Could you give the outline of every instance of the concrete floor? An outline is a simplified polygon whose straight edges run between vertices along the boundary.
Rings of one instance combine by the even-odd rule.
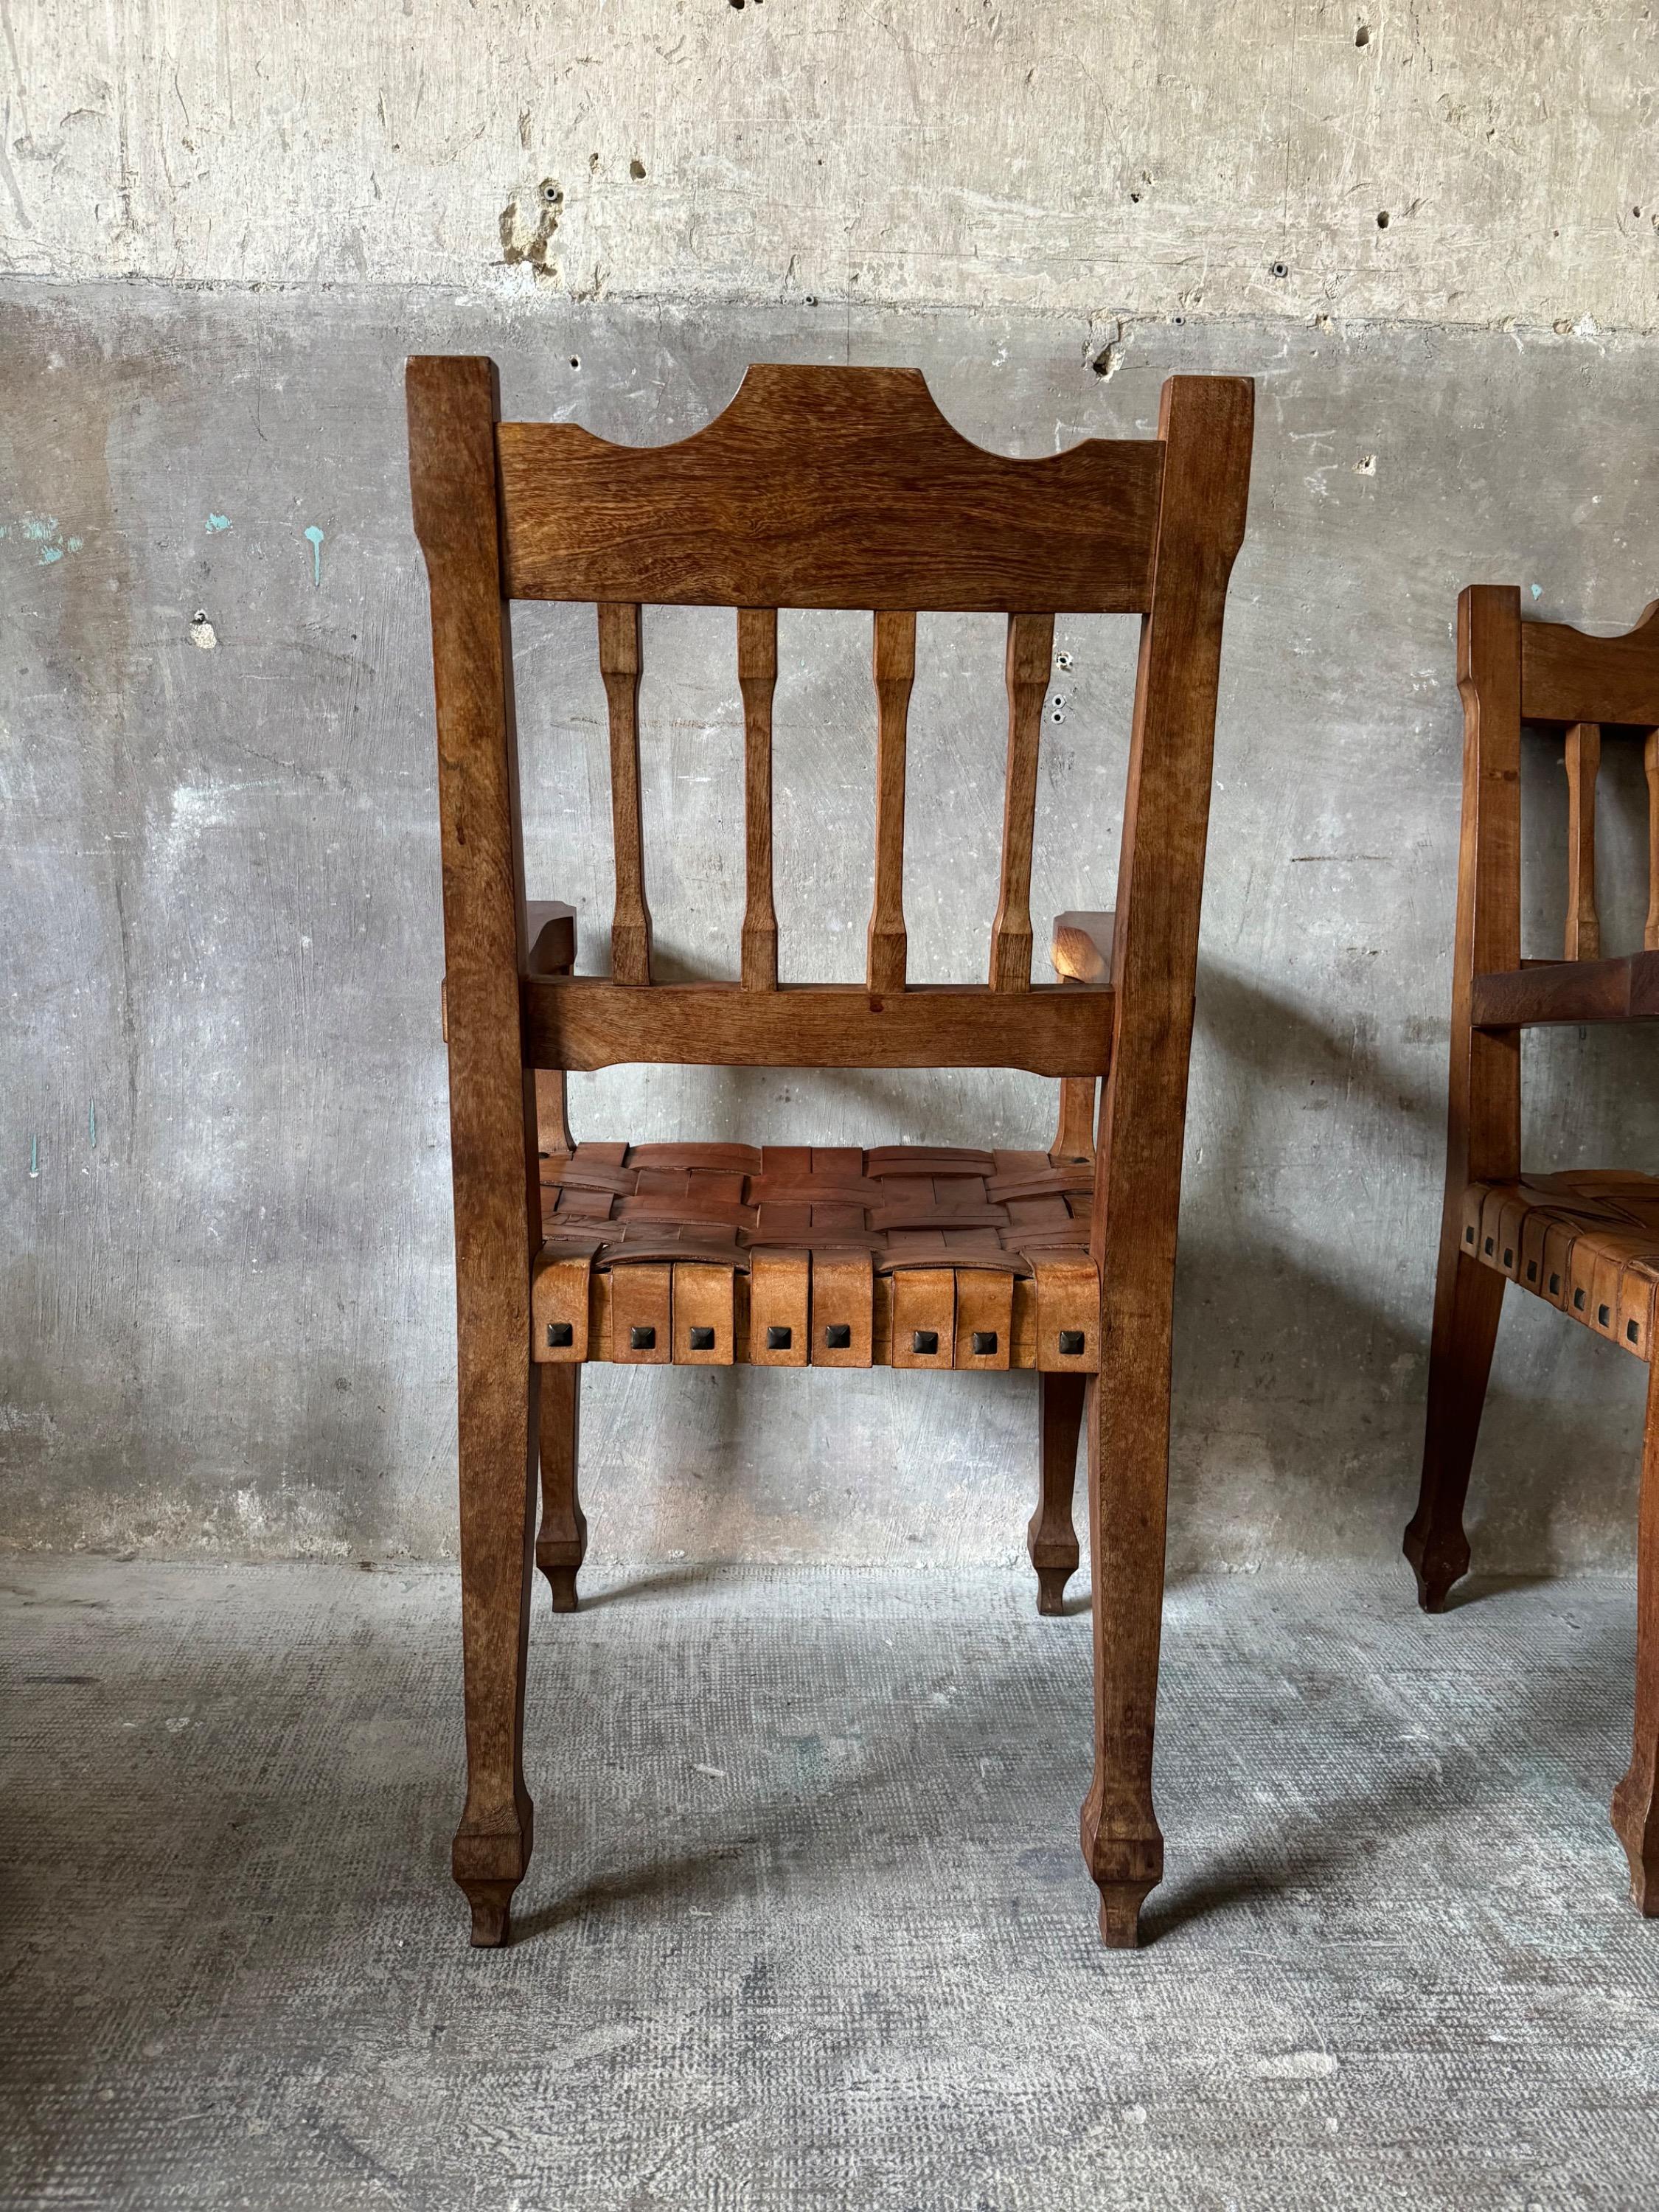
[[[1025,1573],[696,1570],[595,1577],[592,1610],[556,1622],[538,1598],[528,1729],[541,1837],[511,1950],[473,1954],[445,1864],[460,1775],[455,1581],[451,1573],[27,1560],[4,1567],[6,1906],[0,1984],[7,2101],[0,2204],[20,2206],[543,2208],[1649,2208],[1659,2198],[1659,1930],[1631,1912],[1604,1803],[1627,1753],[1634,1593],[1619,1576],[1497,1589],[1431,1623],[1412,1607],[1408,1577],[1284,1571],[1186,1582],[1169,1602],[1159,1794],[1170,1868],[1141,1954],[1103,1954],[1073,1839],[1087,1753],[1088,1620],[1039,1622]]]

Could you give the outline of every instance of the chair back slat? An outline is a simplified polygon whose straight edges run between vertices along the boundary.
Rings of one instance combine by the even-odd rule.
[[[1568,785],[1568,902],[1565,935],[1565,957],[1569,960],[1600,958],[1601,944],[1595,878],[1595,798],[1601,753],[1601,731],[1598,723],[1576,723],[1566,731],[1564,763]]]
[[[599,658],[609,714],[615,889],[611,952],[612,976],[619,983],[643,986],[651,982],[651,921],[645,895],[638,731],[638,696],[642,665],[641,609],[637,604],[600,603],[598,607]]]
[[[877,611],[873,623],[873,675],[878,703],[878,728],[874,894],[867,943],[866,986],[872,994],[903,991],[907,981],[907,944],[902,888],[908,712],[915,672],[916,617],[914,611]]]
[[[507,594],[517,598],[739,606],[986,611],[1048,607],[1079,612],[1144,611],[1150,599],[1164,450],[1158,441],[1091,441],[1036,459],[1015,459],[976,447],[945,420],[918,370],[772,364],[751,367],[726,410],[702,430],[674,445],[640,447],[613,445],[571,423],[501,423],[497,432]]]
[[[989,981],[999,991],[1025,991],[1030,988],[1033,939],[1030,896],[1042,711],[1053,660],[1054,615],[1014,614],[1009,617],[1006,656],[1006,678],[1009,717],[1000,898],[993,930]]]
[[[775,608],[738,608],[737,614],[738,681],[744,716],[746,903],[741,933],[741,981],[747,990],[775,990],[778,980],[778,930],[773,890],[772,748],[773,702],[777,675],[777,616]]]

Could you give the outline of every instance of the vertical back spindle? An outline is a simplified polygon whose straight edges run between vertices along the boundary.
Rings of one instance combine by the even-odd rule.
[[[989,980],[993,989],[1024,992],[1030,988],[1033,939],[1030,893],[1042,708],[1052,665],[1054,615],[1010,614],[1005,661],[1009,720],[1000,901],[994,926]]]
[[[1565,957],[1569,960],[1598,958],[1601,949],[1595,887],[1595,794],[1600,758],[1600,726],[1586,723],[1571,726],[1566,732],[1564,763],[1569,787],[1568,854],[1568,905],[1565,939]]]
[[[775,609],[738,609],[737,615],[738,680],[744,713],[745,744],[746,904],[741,934],[741,983],[746,990],[774,990],[778,982],[778,930],[773,893],[772,715],[777,672],[777,617]]]
[[[611,933],[611,972],[615,981],[629,986],[650,983],[651,921],[645,896],[638,736],[638,695],[641,669],[641,609],[637,604],[600,603],[597,607],[600,663],[609,712],[616,897]]]
[[[914,612],[878,611],[874,615],[873,672],[878,709],[874,899],[867,945],[867,988],[872,993],[903,990],[907,979],[907,939],[902,906],[902,880],[908,707],[914,678],[916,617]]]
[[[1649,902],[1644,932],[1644,945],[1646,950],[1659,950],[1659,730],[1651,730],[1645,735],[1644,757],[1648,793]]]

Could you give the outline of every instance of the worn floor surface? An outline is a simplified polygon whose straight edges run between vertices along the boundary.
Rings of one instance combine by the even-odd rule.
[[[1026,1574],[697,1570],[594,1577],[591,1611],[535,1620],[528,1736],[540,1840],[510,1951],[474,1954],[444,1868],[460,1771],[455,1580],[447,1573],[12,1561],[4,1565],[3,2205],[9,2206],[543,2208],[982,2208],[1650,2207],[1659,2200],[1659,1928],[1632,1915],[1604,1804],[1628,1751],[1633,1588],[1617,1576],[1492,1591],[1436,1622],[1416,1614],[1407,1577],[1273,1572],[1186,1583],[1169,1601],[1158,1790],[1170,1863],[1140,1954],[1103,1954],[1073,1838],[1087,1765],[1088,1618],[1039,1621]]]

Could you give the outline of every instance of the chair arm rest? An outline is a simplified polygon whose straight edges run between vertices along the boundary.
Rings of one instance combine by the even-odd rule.
[[[1115,926],[1115,912],[1073,912],[1059,915],[1053,925],[1050,960],[1060,980],[1097,985],[1106,981],[1110,975]]]

